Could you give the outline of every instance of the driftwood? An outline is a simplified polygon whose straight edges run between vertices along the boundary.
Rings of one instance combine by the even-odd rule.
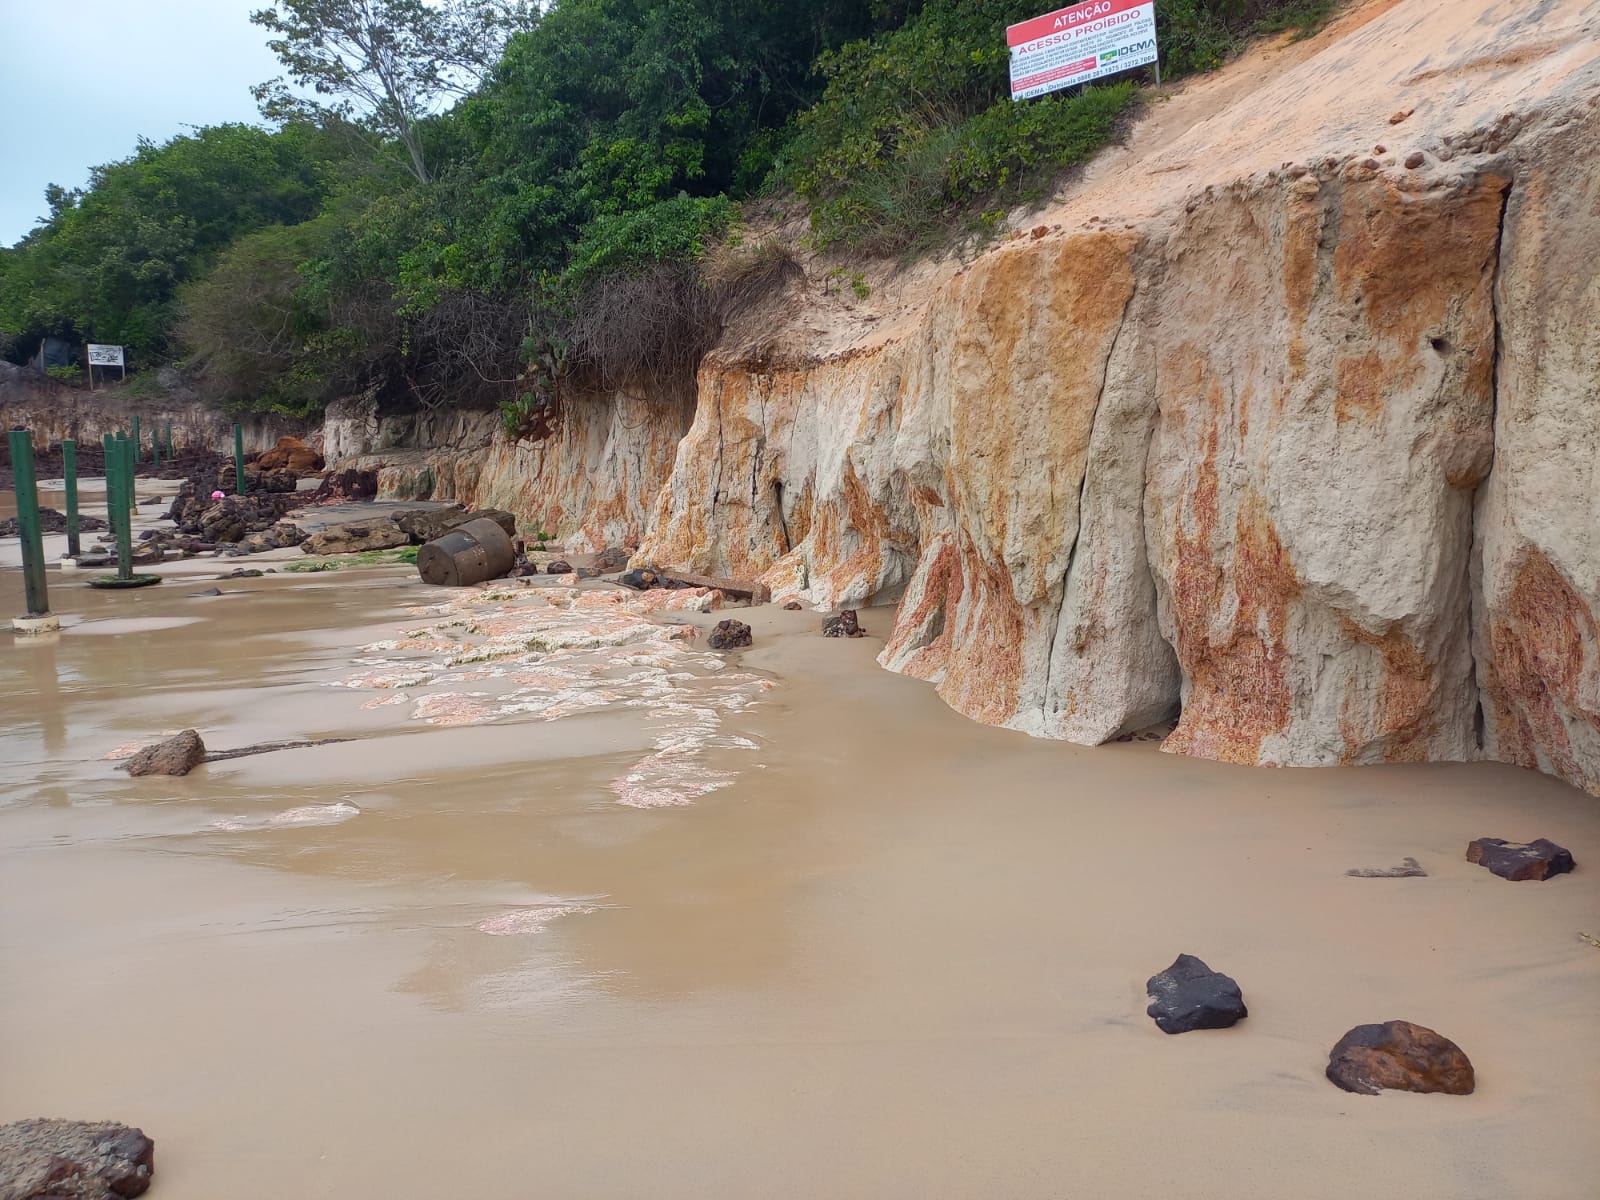
[[[732,599],[747,601],[754,605],[770,603],[771,597],[770,587],[758,581],[712,577],[668,568],[654,571],[660,581],[668,586],[679,584],[686,586],[718,589]]]
[[[1403,861],[1401,866],[1383,869],[1373,868],[1362,868],[1347,870],[1346,876],[1368,878],[1387,878],[1426,877],[1427,872],[1420,867],[1416,859],[1408,856]]]
[[[342,737],[310,740],[295,740],[261,743],[246,747],[230,750],[208,752],[202,761],[206,763],[218,762],[282,750],[308,748],[354,741],[354,738]]]

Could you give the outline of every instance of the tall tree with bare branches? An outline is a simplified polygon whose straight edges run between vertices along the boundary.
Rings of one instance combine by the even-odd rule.
[[[265,116],[278,120],[335,116],[393,137],[403,148],[408,168],[418,181],[427,183],[431,175],[419,129],[419,122],[475,89],[498,58],[508,34],[537,23],[538,5],[527,0],[275,0],[271,6],[251,13],[251,21],[274,35],[268,44],[288,73],[251,89]]]

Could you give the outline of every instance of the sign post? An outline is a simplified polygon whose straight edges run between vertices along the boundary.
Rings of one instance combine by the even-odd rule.
[[[1154,0],[1088,0],[1009,27],[1011,99],[1019,101],[1090,82],[1139,67],[1156,64],[1159,79]]]
[[[121,378],[125,380],[126,373],[124,346],[118,345],[87,343],[86,348],[91,390],[93,386],[93,374],[95,366],[118,366],[121,370]]]

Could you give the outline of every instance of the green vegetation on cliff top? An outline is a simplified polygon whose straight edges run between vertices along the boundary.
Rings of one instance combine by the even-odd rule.
[[[95,169],[85,191],[49,190],[50,217],[0,258],[0,352],[25,353],[44,336],[127,344],[135,368],[186,359],[209,398],[233,406],[311,414],[335,396],[369,388],[389,405],[503,405],[525,432],[553,409],[563,376],[586,369],[608,383],[690,370],[718,319],[700,264],[710,244],[736,240],[742,204],[772,216],[803,203],[816,246],[878,254],[915,252],[983,227],[1107,143],[1139,93],[1132,80],[1015,105],[1008,97],[1004,27],[1042,7],[1026,0],[563,0],[537,8],[466,0],[431,6],[400,0],[280,0],[256,16],[294,80],[324,85],[315,104],[271,83],[256,90],[277,127],[210,126]],[[1255,30],[1308,27],[1326,18],[1330,0],[1155,0],[1164,72],[1170,77],[1212,69]],[[371,79],[402,80],[386,93],[325,56],[339,34],[392,56]],[[781,260],[746,263],[745,277],[782,278]],[[348,20],[376,11],[377,26]]]

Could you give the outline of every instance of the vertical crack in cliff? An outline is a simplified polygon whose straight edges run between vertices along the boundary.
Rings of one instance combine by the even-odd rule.
[[[1494,340],[1490,376],[1490,412],[1491,456],[1489,469],[1474,489],[1470,507],[1470,539],[1465,563],[1467,607],[1467,643],[1470,686],[1475,694],[1474,736],[1479,754],[1486,750],[1486,717],[1483,691],[1479,683],[1480,677],[1476,633],[1479,621],[1487,622],[1486,604],[1479,592],[1485,584],[1481,564],[1474,570],[1484,547],[1478,527],[1483,493],[1493,476],[1497,465],[1499,399],[1504,341],[1501,302],[1502,275],[1504,271],[1507,218],[1512,191],[1515,185],[1513,172],[1501,193],[1491,272],[1490,299]],[[1487,651],[1487,629],[1485,624],[1484,634]]]
[[[1088,442],[1084,450],[1084,463],[1079,485],[1076,525],[1061,576],[1060,587],[1045,659],[1046,667],[1039,703],[1041,721],[1048,712],[1053,688],[1056,682],[1056,645],[1061,635],[1061,620],[1067,597],[1068,584],[1082,539],[1084,522],[1084,509],[1093,463],[1094,436],[1104,410],[1106,390],[1110,381],[1112,365],[1116,360],[1117,352],[1128,323],[1128,315],[1139,292],[1138,276],[1135,271],[1133,284],[1124,303],[1102,367],[1102,376],[1096,395],[1094,416],[1089,423]]]
[[[717,446],[713,478],[713,493],[711,503],[711,510],[708,514],[708,529],[714,529],[717,519],[716,508],[720,502],[724,464],[723,403],[723,390],[719,387],[717,392],[714,410],[717,424]]]

